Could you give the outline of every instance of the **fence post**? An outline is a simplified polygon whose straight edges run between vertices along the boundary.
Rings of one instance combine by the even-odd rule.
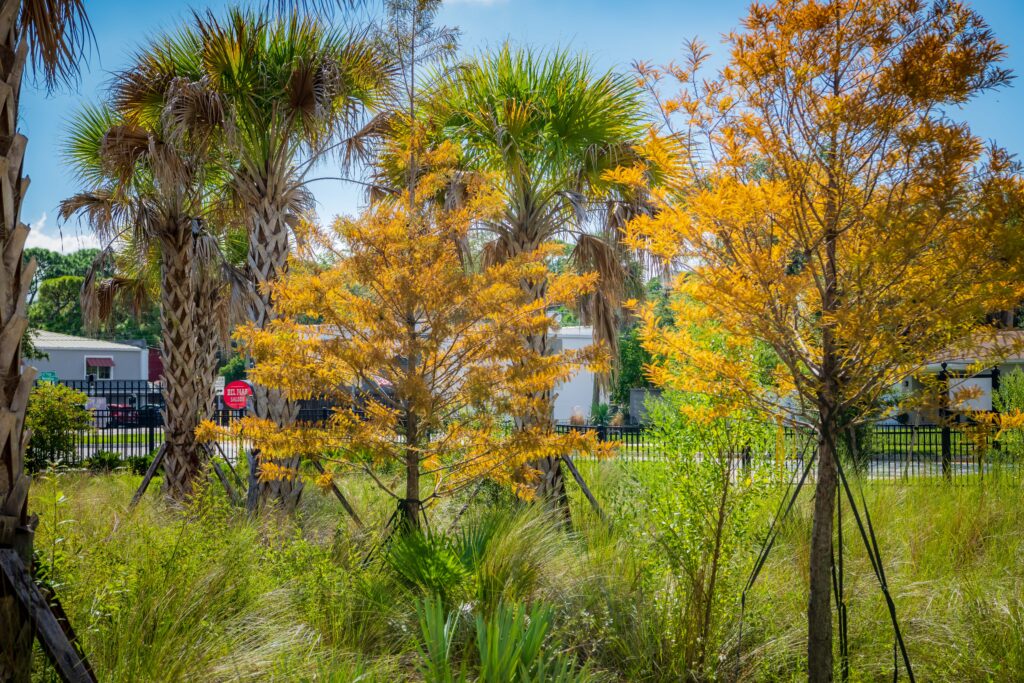
[[[148,426],[148,447],[146,452],[144,455],[148,455],[153,452],[155,445],[155,418],[151,418],[147,420]]]
[[[1001,387],[1001,372],[999,367],[995,366],[991,372],[991,388],[993,399],[998,393]],[[992,444],[992,449],[997,452],[1001,450],[1001,445],[999,439],[994,437],[998,434],[998,428],[991,432],[993,437]],[[994,399],[992,405],[992,412],[998,414],[999,410]],[[982,464],[979,456],[979,470]]]
[[[939,405],[939,414],[941,425],[941,466],[943,476],[948,479],[951,477],[952,463],[951,430],[950,426],[949,393],[949,378],[947,370],[947,364],[943,362],[938,376],[939,382],[939,389],[941,393]]]

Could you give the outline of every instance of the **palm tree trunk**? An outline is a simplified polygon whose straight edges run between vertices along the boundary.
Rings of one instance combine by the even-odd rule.
[[[199,321],[195,289],[199,284],[195,272],[195,245],[189,229],[170,230],[161,240],[163,286],[161,292],[162,351],[164,366],[164,380],[166,451],[164,457],[164,491],[173,498],[181,500],[191,494],[202,475],[205,463],[204,450],[196,440],[195,431],[201,421],[209,416],[212,377],[207,379],[207,354],[208,338],[213,336]]]
[[[14,548],[31,571],[33,528],[28,513],[29,478],[23,467],[28,438],[24,431],[25,413],[28,397],[37,372],[32,368],[21,369],[21,342],[28,325],[26,296],[35,264],[23,266],[23,249],[29,230],[19,219],[21,205],[29,181],[21,173],[27,139],[17,132],[18,102],[21,80],[26,58],[26,44],[18,39],[17,20],[21,2],[5,0],[0,8],[0,161],[0,334],[0,547]],[[0,681],[29,681],[31,673],[33,630],[14,597],[0,584]]]
[[[571,517],[564,475],[560,456],[549,456],[531,463],[539,475],[535,488],[535,494],[538,500],[544,501],[567,522],[571,522]],[[517,427],[534,426],[541,426],[554,430],[553,403],[552,392],[548,391],[538,396],[548,408],[545,414],[528,417],[517,417],[515,420]],[[541,335],[528,335],[524,341],[528,348],[541,355],[546,355],[551,352],[550,341],[546,333]],[[546,295],[547,280],[535,282],[524,282],[522,286],[533,302],[542,298]],[[527,253],[535,248],[525,237],[521,241],[513,244],[512,255]]]
[[[262,330],[275,316],[272,294],[265,287],[286,273],[289,250],[288,229],[283,212],[277,209],[269,198],[262,198],[250,221],[248,267],[251,280],[256,290],[250,298],[249,319]],[[298,478],[259,480],[255,491],[250,490],[247,505],[252,512],[272,500],[278,502],[286,512],[294,510],[301,495],[302,483]],[[290,425],[297,417],[298,405],[284,397],[282,392],[254,384],[253,408],[257,417],[270,420],[280,426]],[[298,471],[302,458],[294,457],[274,462],[280,466]],[[252,468],[257,466],[258,458],[250,460]],[[255,473],[251,473],[251,478],[255,480]]]

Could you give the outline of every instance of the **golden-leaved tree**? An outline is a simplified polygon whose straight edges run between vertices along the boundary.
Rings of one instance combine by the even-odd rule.
[[[300,423],[284,428],[257,418],[243,418],[232,429],[259,446],[263,478],[291,478],[300,474],[275,464],[298,455],[329,463],[318,483],[328,487],[335,472],[364,470],[396,501],[403,524],[418,526],[429,503],[484,477],[509,484],[528,497],[535,472],[527,462],[596,445],[578,434],[557,434],[542,417],[550,403],[540,399],[584,364],[601,369],[608,359],[596,348],[541,354],[524,345],[524,335],[550,333],[553,324],[547,309],[570,301],[594,287],[595,275],[550,275],[544,249],[473,273],[465,269],[454,246],[465,238],[469,225],[499,208],[499,195],[484,182],[475,182],[460,208],[411,208],[406,196],[378,203],[356,219],[339,219],[325,245],[338,258],[328,269],[302,271],[297,265],[272,288],[279,316],[261,329],[253,324],[240,328],[235,336],[255,361],[252,379],[293,399],[326,398],[338,404],[324,423]],[[519,282],[546,276],[550,281],[543,299],[527,295]],[[511,415],[537,415],[534,429],[509,430],[505,422]],[[429,194],[451,179],[434,174],[421,181],[417,192]],[[405,473],[397,485],[381,473],[397,466]],[[427,157],[446,154],[444,147]]]
[[[833,671],[830,566],[838,476],[837,436],[846,426],[868,419],[869,411],[892,385],[955,348],[997,349],[985,313],[1010,308],[1024,295],[1018,219],[1023,189],[1017,167],[1003,150],[985,144],[949,115],[979,92],[1004,84],[1010,75],[998,66],[1005,53],[979,15],[959,3],[875,0],[782,0],[752,5],[741,30],[729,35],[730,59],[717,78],[700,77],[707,55],[694,43],[687,63],[658,69],[640,65],[640,75],[663,113],[660,139],[651,139],[647,158],[658,160],[677,176],[673,188],[653,190],[661,209],[632,222],[631,243],[676,261],[684,272],[676,279],[675,327],[659,328],[652,310],[646,313],[645,345],[662,363],[650,370],[658,384],[716,395],[725,390],[766,414],[813,430],[817,437],[817,472],[809,571],[808,668],[810,681],[831,681]],[[767,375],[749,372],[761,344],[777,355],[777,367]],[[640,182],[643,168],[623,168],[614,173],[621,182]]]

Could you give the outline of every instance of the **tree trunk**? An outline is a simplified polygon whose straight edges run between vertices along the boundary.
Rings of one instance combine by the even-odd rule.
[[[4,0],[0,9],[0,162],[0,313],[0,546],[16,548],[27,568],[31,569],[33,531],[28,514],[29,478],[23,468],[28,439],[24,425],[28,397],[36,375],[34,369],[21,370],[21,342],[28,325],[26,296],[35,264],[23,267],[23,249],[29,230],[20,220],[20,208],[29,180],[21,176],[27,139],[17,133],[18,99],[27,50],[25,43],[18,38],[17,21],[21,3],[14,0]],[[33,632],[31,624],[13,596],[0,585],[0,681],[29,682],[31,675]]]
[[[406,486],[405,497],[400,504],[400,526],[407,530],[419,529],[421,525],[422,511],[422,502],[420,498],[420,483],[419,454],[415,449],[407,448],[405,457],[406,463]]]
[[[161,302],[162,352],[164,365],[165,430],[167,447],[164,457],[164,492],[179,501],[190,495],[202,475],[205,462],[205,450],[196,442],[195,431],[201,421],[210,415],[212,379],[209,375],[206,349],[211,332],[199,318],[196,289],[200,284],[195,269],[195,247],[191,230],[186,226],[167,231],[161,240],[162,275]]]
[[[561,467],[561,458],[557,455],[540,459],[531,463],[539,476],[534,491],[537,499],[546,503],[559,513],[565,521],[571,522],[571,517],[564,477]],[[553,397],[551,392],[544,392],[539,398],[549,407],[544,415],[514,416],[516,428],[539,426],[554,430]],[[531,253],[539,246],[529,237],[530,231],[523,228],[510,244],[510,257]],[[523,343],[535,353],[545,355],[551,352],[550,341],[546,333],[541,335],[527,335]],[[524,291],[535,302],[546,295],[547,280],[525,281],[521,284]]]
[[[289,250],[288,228],[283,212],[277,209],[269,198],[262,196],[258,209],[250,220],[248,265],[249,275],[255,290],[250,298],[249,318],[261,330],[275,318],[273,297],[266,287],[286,273]],[[290,512],[295,509],[302,491],[302,481],[295,476],[283,479],[259,480],[255,492],[250,491],[247,505],[251,512],[275,500],[284,511]],[[270,420],[282,427],[294,423],[299,407],[278,391],[254,384],[254,411],[257,417]],[[300,456],[273,461],[278,465],[297,471],[301,463]]]
[[[539,459],[532,464],[540,475],[535,488],[536,497],[547,504],[568,523],[571,523],[571,516],[563,471],[561,465],[561,457],[556,455]],[[553,431],[554,427],[552,392],[544,392],[540,397],[548,407],[547,414],[517,419],[517,426],[541,426]],[[526,343],[534,352],[545,355],[551,352],[547,334],[527,336]],[[533,294],[537,298],[541,298],[546,283],[535,285]]]
[[[834,511],[837,483],[837,439],[840,432],[840,343],[836,338],[834,316],[839,307],[840,299],[837,252],[839,211],[837,203],[838,189],[833,172],[829,169],[828,197],[825,209],[822,309],[821,347],[822,351],[817,398],[819,436],[818,449],[818,472],[815,494],[809,565],[810,587],[808,609],[808,678],[811,683],[831,683],[833,676],[831,593],[831,570]]]
[[[812,683],[826,683],[833,680],[831,590],[831,565],[834,509],[838,480],[836,464],[837,453],[836,446],[837,419],[832,407],[828,404],[819,406],[821,420],[818,447],[818,467],[810,552],[810,590],[808,608],[808,680]]]

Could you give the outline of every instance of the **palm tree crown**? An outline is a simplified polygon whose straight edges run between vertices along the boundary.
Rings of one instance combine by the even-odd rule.
[[[613,321],[629,274],[625,268],[617,230],[610,228],[610,217],[622,209],[622,200],[602,178],[603,171],[634,159],[633,143],[644,133],[642,98],[634,79],[608,72],[598,74],[586,58],[561,51],[546,53],[514,49],[507,45],[498,51],[481,57],[443,83],[431,101],[431,126],[438,138],[456,143],[467,171],[495,174],[506,198],[504,216],[484,226],[494,237],[485,247],[485,257],[496,260],[537,247],[559,237],[574,245],[569,261],[580,269],[597,271],[600,277],[598,292],[584,303],[584,314],[595,322],[596,337],[614,348],[616,337]]]

